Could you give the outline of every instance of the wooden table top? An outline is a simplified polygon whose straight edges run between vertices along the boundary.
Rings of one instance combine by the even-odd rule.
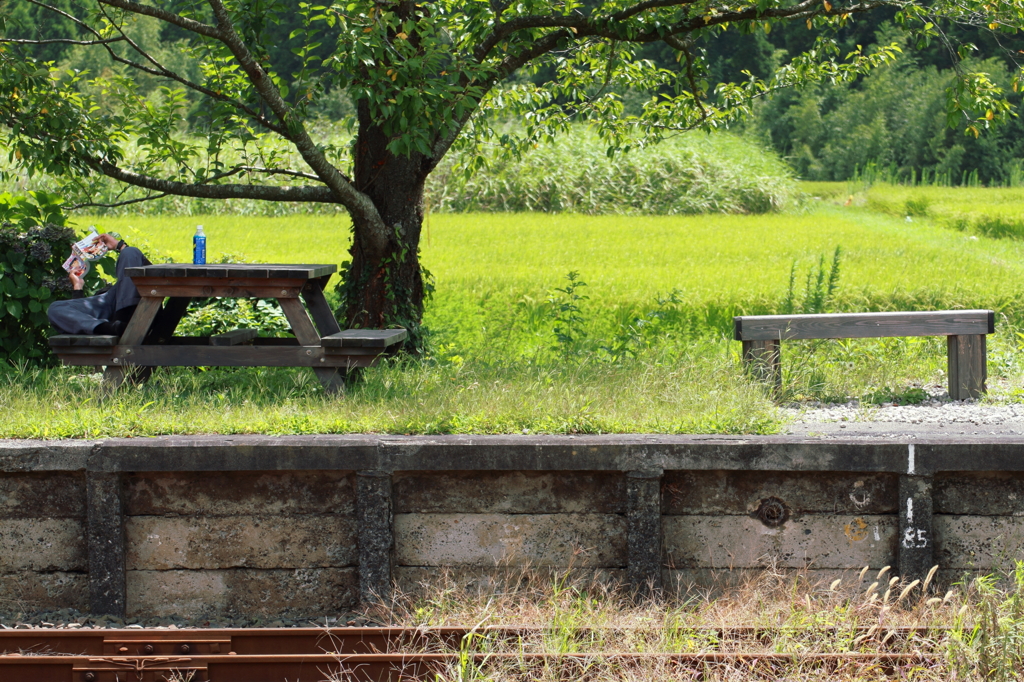
[[[124,273],[131,278],[157,277],[164,278],[240,278],[263,279],[297,279],[306,280],[319,278],[336,272],[337,268],[334,264],[211,264],[203,265],[168,263],[127,268]]]

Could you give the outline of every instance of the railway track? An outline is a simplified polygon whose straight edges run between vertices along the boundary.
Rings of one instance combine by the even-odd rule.
[[[455,627],[425,628],[325,628],[165,630],[145,629],[66,630],[0,630],[0,679],[4,682],[301,682],[394,682],[460,678],[459,670],[501,668],[525,679],[535,678],[538,671],[556,669],[555,678],[581,680],[609,670],[646,667],[664,670],[712,671],[723,666],[742,666],[752,673],[777,671],[784,666],[811,666],[826,672],[869,666],[889,674],[934,662],[940,656],[932,653],[931,640],[938,633],[920,628],[835,633],[848,639],[864,636],[877,650],[842,653],[786,651],[779,631],[749,628],[686,630],[685,634],[701,642],[700,651],[677,653],[532,653],[528,642],[542,642],[547,631],[528,628],[484,628],[473,630]],[[614,631],[579,630],[569,640],[583,642],[600,633],[604,642],[615,641]]]

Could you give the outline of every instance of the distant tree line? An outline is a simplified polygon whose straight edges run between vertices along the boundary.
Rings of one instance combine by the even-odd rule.
[[[745,126],[784,157],[803,180],[846,181],[873,165],[903,182],[918,181],[958,184],[971,179],[986,185],[1018,184],[1024,180],[1024,116],[975,136],[968,131],[966,121],[955,127],[948,126],[946,89],[954,83],[954,59],[949,45],[970,44],[976,48],[959,67],[989,73],[1021,112],[1021,93],[1013,94],[1011,78],[1020,65],[1014,61],[1014,50],[998,41],[998,34],[974,28],[956,27],[957,34],[922,47],[908,45],[896,64],[878,69],[850,84],[813,86],[780,92],[757,109],[757,116]],[[744,70],[763,78],[786,56],[808,50],[814,36],[798,24],[788,24],[766,33],[740,37],[729,32],[701,45],[708,53],[708,79],[715,83],[741,78]],[[861,15],[840,31],[843,52],[901,41],[891,22],[893,11]],[[661,45],[650,46],[648,57],[668,68],[675,57]]]

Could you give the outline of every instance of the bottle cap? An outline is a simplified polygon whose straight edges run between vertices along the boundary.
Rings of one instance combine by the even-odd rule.
[[[198,225],[196,231],[197,234],[202,235],[204,234],[204,229],[202,225]]]

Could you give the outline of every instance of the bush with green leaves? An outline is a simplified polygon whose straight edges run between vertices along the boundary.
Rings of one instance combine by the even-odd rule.
[[[26,196],[15,196],[8,193],[0,194],[0,362],[52,364],[54,360],[46,340],[51,331],[45,310],[53,301],[70,296],[71,286],[61,266],[71,251],[71,246],[77,239],[75,232],[68,227],[57,196],[43,192],[31,192]],[[92,292],[103,285],[96,268],[92,268],[86,278],[86,291]]]
[[[790,170],[776,154],[747,139],[725,133],[711,136],[698,132],[677,136],[658,145],[609,156],[607,144],[583,126],[575,126],[557,141],[541,144],[518,159],[507,158],[496,152],[483,166],[476,166],[463,154],[453,154],[427,182],[427,193],[432,210],[443,212],[526,212],[602,214],[635,214],[766,213],[780,210],[793,203],[795,184]]]
[[[258,330],[262,336],[270,336],[281,337],[290,335],[290,325],[276,300],[266,299],[209,298],[204,300],[194,301],[187,315],[182,319],[177,328],[176,334],[186,336],[210,336],[241,328],[249,328]]]

